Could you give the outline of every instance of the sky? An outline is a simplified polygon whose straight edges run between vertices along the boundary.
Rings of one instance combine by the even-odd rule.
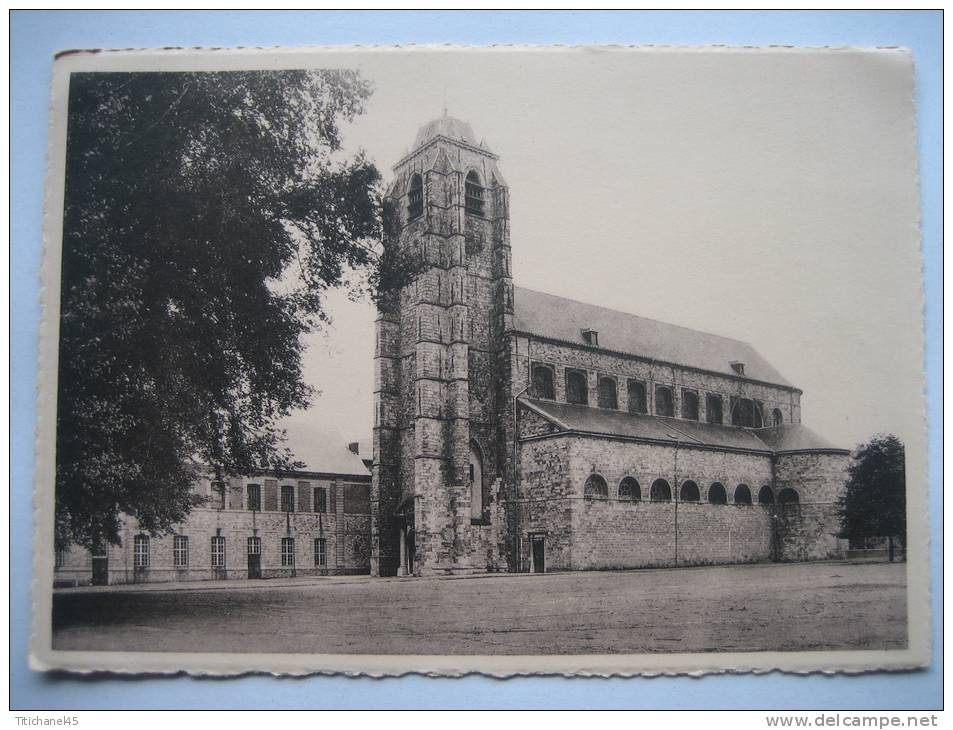
[[[790,381],[802,389],[802,422],[837,445],[850,448],[878,432],[894,432],[905,440],[923,438],[922,319],[912,64],[901,51],[765,49],[651,50],[548,49],[544,50],[339,52],[312,56],[314,66],[359,68],[376,86],[365,115],[343,130],[347,151],[365,150],[387,179],[422,125],[445,112],[467,121],[497,156],[510,190],[513,269],[515,284],[750,342]],[[332,291],[326,301],[333,325],[310,337],[304,375],[320,392],[309,409],[287,420],[291,444],[302,458],[315,439],[347,441],[370,438],[373,412],[373,307]]]

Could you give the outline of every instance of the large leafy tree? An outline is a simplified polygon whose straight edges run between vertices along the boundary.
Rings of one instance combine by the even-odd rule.
[[[162,533],[181,521],[199,500],[190,490],[197,463],[212,464],[221,475],[246,473],[257,468],[286,469],[294,466],[277,423],[292,409],[307,405],[311,391],[301,378],[302,334],[322,321],[322,293],[363,269],[374,286],[383,284],[373,245],[381,236],[379,173],[360,153],[348,158],[341,150],[340,127],[361,113],[371,86],[354,71],[295,71],[270,72],[73,74],[70,85],[62,275],[57,425],[56,530],[58,544],[118,542],[119,513],[133,514],[145,530]]]
[[[845,492],[840,501],[840,515],[843,528],[851,539],[887,536],[891,561],[894,553],[894,538],[898,537],[905,543],[906,526],[905,457],[903,443],[895,435],[879,435],[858,447],[853,456]]]

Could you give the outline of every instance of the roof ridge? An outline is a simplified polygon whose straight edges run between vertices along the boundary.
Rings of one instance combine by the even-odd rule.
[[[748,341],[685,325],[677,324],[636,314],[626,311],[591,303],[522,286],[514,285],[514,290],[521,290],[550,297],[580,304],[609,312],[638,318],[644,321],[656,323],[689,331],[695,333],[699,333],[742,344],[754,349],[753,345]]]

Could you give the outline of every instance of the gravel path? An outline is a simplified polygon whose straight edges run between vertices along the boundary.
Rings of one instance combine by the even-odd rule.
[[[455,579],[323,579],[308,583],[239,583],[232,586],[195,584],[173,590],[122,589],[59,591],[54,595],[53,648],[67,650],[136,651],[478,654],[620,653],[904,648],[906,644],[906,565],[902,564],[825,563],[773,564],[531,576],[502,575]]]

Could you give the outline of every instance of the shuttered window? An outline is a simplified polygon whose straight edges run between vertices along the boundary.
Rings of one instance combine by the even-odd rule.
[[[297,511],[302,512],[311,512],[311,489],[310,482],[304,481],[299,481],[298,484]]]
[[[278,511],[278,499],[277,480],[265,480],[265,486],[264,511]]]
[[[294,487],[290,485],[281,485],[281,512],[295,512],[295,500]]]

